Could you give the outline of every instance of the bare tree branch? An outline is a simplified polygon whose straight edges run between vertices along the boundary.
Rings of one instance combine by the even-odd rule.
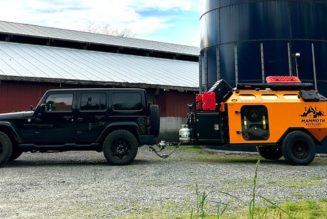
[[[118,36],[123,37],[133,37],[136,35],[128,28],[118,28],[111,26],[113,25],[107,24],[100,25],[98,24],[90,24],[86,29],[88,32],[97,33],[108,35]]]

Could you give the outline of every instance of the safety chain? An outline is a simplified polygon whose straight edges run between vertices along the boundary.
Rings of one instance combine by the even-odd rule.
[[[159,157],[163,159],[165,159],[169,157],[174,153],[176,152],[176,151],[179,147],[180,143],[166,143],[165,141],[161,141],[158,145],[150,145],[149,148],[152,152],[153,152]],[[161,153],[167,146],[173,146],[174,148],[171,152],[167,154]],[[159,148],[157,150],[155,147],[156,146]]]

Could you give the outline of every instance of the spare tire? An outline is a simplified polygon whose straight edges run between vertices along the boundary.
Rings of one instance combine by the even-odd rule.
[[[149,105],[149,110],[150,116],[149,114],[150,120],[150,134],[155,135],[153,136],[158,137],[160,132],[160,110],[158,105],[154,105],[153,104]]]

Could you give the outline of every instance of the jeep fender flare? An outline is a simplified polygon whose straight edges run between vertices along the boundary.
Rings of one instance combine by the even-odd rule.
[[[13,126],[10,122],[5,122],[1,121],[0,124],[0,131],[3,131],[4,132],[11,137],[18,143],[21,143],[22,142],[21,138]]]
[[[110,124],[105,128],[104,129],[99,136],[96,141],[98,143],[104,142],[103,141],[109,133],[115,130],[120,129],[125,129],[129,131],[133,134],[135,135],[139,142],[139,129],[137,123],[133,122],[116,122]]]
[[[281,144],[284,140],[287,135],[291,132],[296,131],[301,131],[309,135],[314,141],[317,145],[321,144],[321,141],[318,141],[316,137],[314,135],[313,136],[311,132],[306,129],[302,127],[291,127],[287,129],[284,133],[279,139],[277,143],[277,144],[281,145]]]

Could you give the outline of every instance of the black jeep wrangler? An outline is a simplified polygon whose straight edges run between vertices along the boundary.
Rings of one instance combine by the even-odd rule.
[[[123,165],[131,163],[135,158],[139,146],[155,144],[159,133],[160,119],[158,106],[147,103],[146,92],[141,89],[69,89],[51,90],[47,91],[41,99],[36,108],[32,111],[12,113],[0,114],[0,166],[17,158],[24,152],[39,152],[79,150],[94,150],[99,152],[103,151],[105,157],[109,163],[116,165]]]

